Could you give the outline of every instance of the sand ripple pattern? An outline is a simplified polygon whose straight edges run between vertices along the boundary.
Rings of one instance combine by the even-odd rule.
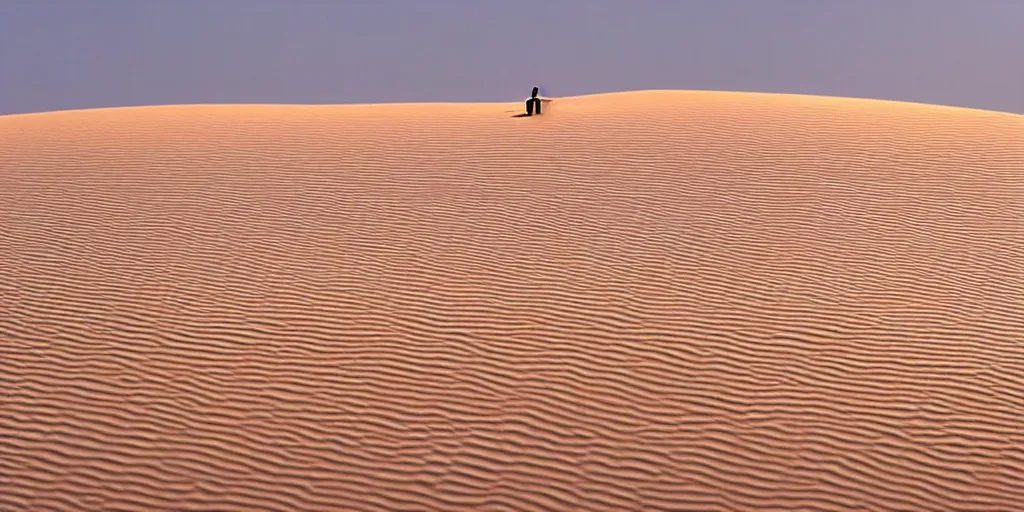
[[[0,510],[1022,510],[1024,493],[1024,116],[981,111],[863,100],[731,93],[639,92],[560,99],[541,118],[513,119],[518,104],[327,106],[175,106],[0,116]]]

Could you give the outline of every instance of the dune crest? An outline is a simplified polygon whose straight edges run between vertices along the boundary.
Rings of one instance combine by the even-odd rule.
[[[188,106],[102,109],[0,117],[0,474],[0,510],[846,510],[1012,510],[1024,500],[1024,116],[905,103],[763,94],[654,91],[556,99],[540,118],[512,118],[520,103],[320,106]]]

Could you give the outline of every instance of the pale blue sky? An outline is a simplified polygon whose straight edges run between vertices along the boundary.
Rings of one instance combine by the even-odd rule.
[[[0,112],[10,113],[109,106],[184,103],[322,103],[520,100],[537,83],[555,96],[638,89],[710,89],[818,94],[891,99],[963,106],[1024,113],[1024,0],[551,0],[547,1],[459,0],[8,0],[0,2]]]

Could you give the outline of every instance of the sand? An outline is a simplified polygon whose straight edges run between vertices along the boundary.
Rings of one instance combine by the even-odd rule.
[[[764,94],[656,91],[559,98],[538,118],[515,118],[521,103],[333,106],[177,106],[91,110],[0,116],[0,510],[1021,510],[1024,485],[1024,116],[908,103]]]

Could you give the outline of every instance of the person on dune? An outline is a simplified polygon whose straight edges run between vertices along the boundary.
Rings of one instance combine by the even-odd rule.
[[[542,111],[541,105],[542,101],[546,102],[550,102],[551,100],[547,98],[538,97],[539,91],[539,87],[533,87],[531,97],[526,100],[526,115],[530,116],[534,115],[534,111],[537,115],[541,115]]]

